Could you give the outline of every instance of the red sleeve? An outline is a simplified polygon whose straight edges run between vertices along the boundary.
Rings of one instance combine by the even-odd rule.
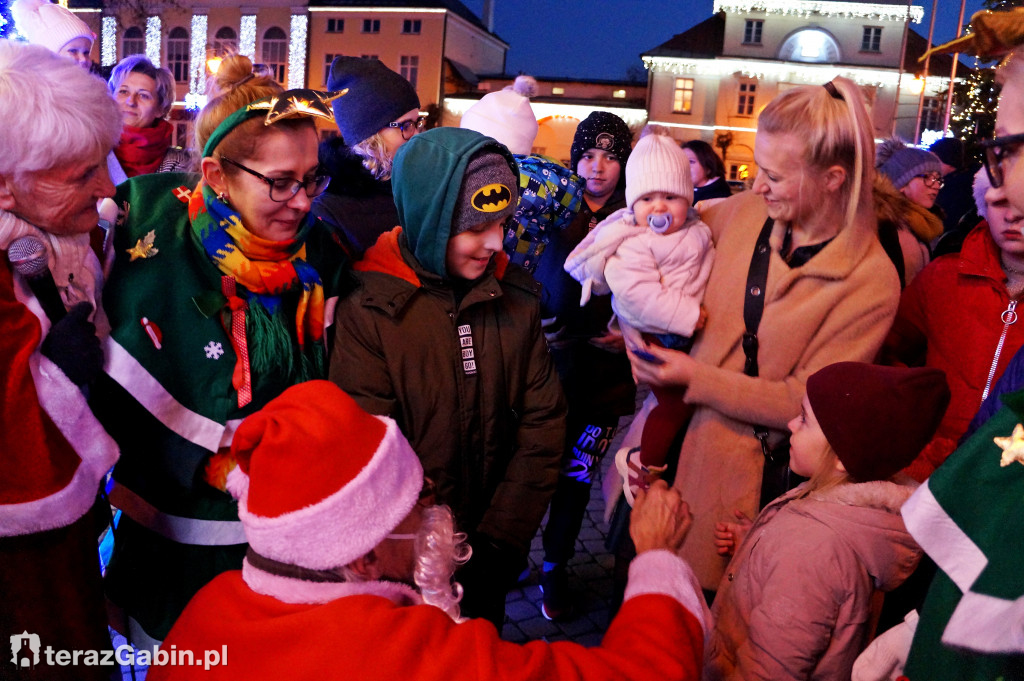
[[[933,289],[938,283],[933,276],[936,270],[934,265],[926,268],[918,274],[902,293],[896,317],[881,350],[881,364],[893,366],[923,366],[927,349],[928,325],[926,302],[930,296],[934,300],[938,292]]]

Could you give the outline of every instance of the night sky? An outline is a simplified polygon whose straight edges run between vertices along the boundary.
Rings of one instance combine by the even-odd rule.
[[[643,67],[639,55],[711,16],[714,0],[495,0],[495,33],[509,44],[506,73],[525,72],[535,76],[617,79],[625,79],[630,66]],[[939,0],[935,31],[935,44],[945,42],[959,35],[957,24],[960,3],[955,0]],[[913,4],[925,7],[925,16],[921,24],[911,24],[912,29],[927,37],[932,0],[913,0]],[[967,0],[965,24],[974,11],[982,9],[982,0]],[[480,14],[484,0],[462,0],[470,9]]]

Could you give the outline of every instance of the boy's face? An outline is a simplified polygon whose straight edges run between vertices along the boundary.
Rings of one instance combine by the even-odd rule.
[[[445,265],[449,276],[472,281],[482,276],[488,266],[493,255],[502,249],[502,241],[504,233],[505,219],[499,218],[488,222],[479,223],[473,227],[450,238],[447,244]]]
[[[672,234],[679,231],[685,223],[690,204],[685,197],[663,192],[653,192],[643,195],[635,201],[632,207],[637,225],[648,226],[656,233],[664,235]],[[654,215],[655,219],[649,224],[648,217]]]
[[[591,148],[582,154],[577,166],[576,173],[586,180],[585,193],[596,198],[606,197],[614,191],[618,184],[621,171],[621,163],[617,155],[611,152],[596,148]]]

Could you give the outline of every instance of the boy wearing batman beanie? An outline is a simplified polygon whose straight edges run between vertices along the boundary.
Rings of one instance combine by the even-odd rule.
[[[509,263],[501,248],[504,229],[518,202],[518,174],[514,158],[502,144],[468,129],[438,128],[412,137],[395,155],[392,181],[400,226],[384,234],[355,267],[361,288],[338,303],[336,318],[340,321],[331,356],[330,378],[369,412],[394,418],[423,464],[425,476],[436,483],[438,502],[451,506],[459,529],[468,533],[474,556],[456,577],[465,589],[462,614],[485,617],[501,628],[506,593],[528,551],[555,486],[564,435],[565,401],[540,329],[539,286],[526,272]]]

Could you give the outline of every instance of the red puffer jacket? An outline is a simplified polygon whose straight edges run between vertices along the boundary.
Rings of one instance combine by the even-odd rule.
[[[924,481],[952,452],[982,402],[982,397],[1004,330],[1005,337],[991,381],[993,385],[1024,341],[1024,322],[1003,323],[1011,302],[1005,286],[1006,278],[999,261],[999,249],[991,237],[987,223],[982,222],[966,237],[961,252],[940,257],[926,267],[904,290],[896,319],[882,349],[882,361],[887,364],[936,367],[946,372],[953,399],[935,436],[905,471],[917,480]]]

